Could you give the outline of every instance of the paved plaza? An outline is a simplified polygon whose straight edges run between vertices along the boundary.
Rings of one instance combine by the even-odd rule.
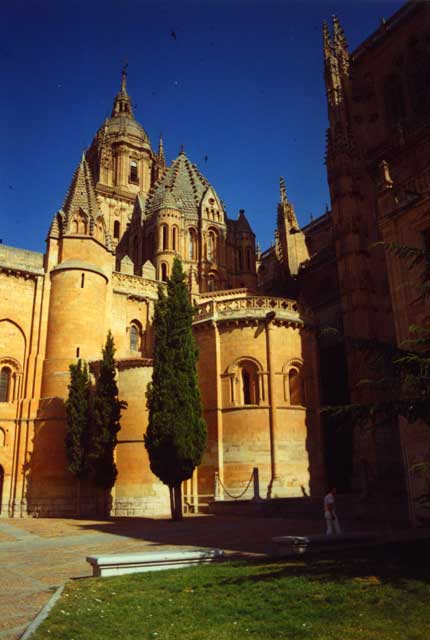
[[[181,522],[175,522],[165,519],[119,518],[102,521],[70,519],[0,519],[0,564],[2,572],[2,589],[0,595],[0,640],[17,640],[57,588],[68,579],[84,578],[91,575],[91,568],[85,559],[87,555],[105,553],[134,552],[145,549],[176,548],[222,548],[228,553],[240,553],[250,555],[263,554],[271,550],[271,537],[284,534],[319,533],[323,524],[308,522],[287,523],[284,518],[251,518],[208,516],[188,516]]]
[[[64,519],[0,519],[0,565],[2,572],[2,589],[0,593],[0,640],[18,640],[27,627],[59,586],[69,579],[88,578],[91,574],[91,569],[85,558],[89,555],[164,549],[221,548],[228,554],[242,554],[249,557],[264,555],[273,551],[272,536],[298,535],[323,533],[324,520],[301,519],[196,515],[185,517],[182,522],[173,522],[167,519],[115,518],[104,520]],[[387,539],[396,540],[430,539],[430,529],[412,530],[408,529],[389,534]],[[355,523],[354,530],[366,529],[364,524]]]

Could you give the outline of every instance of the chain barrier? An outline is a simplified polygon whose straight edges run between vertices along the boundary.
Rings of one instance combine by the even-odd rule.
[[[254,469],[251,474],[250,480],[245,488],[238,496],[234,496],[231,494],[229,492],[223,483],[219,476],[218,476],[217,480],[219,484],[224,491],[231,499],[236,500],[240,499],[247,491],[249,488],[254,477]]]

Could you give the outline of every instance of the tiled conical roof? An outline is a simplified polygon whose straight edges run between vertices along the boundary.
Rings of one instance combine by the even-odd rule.
[[[184,151],[182,151],[165,172],[159,181],[150,192],[148,196],[147,207],[147,215],[151,215],[164,206],[175,207],[188,217],[198,217],[200,206],[204,195],[210,187],[209,183],[194,164],[191,163]]]
[[[104,236],[103,241],[106,247],[110,250],[112,249],[112,239],[107,231],[103,215],[100,210],[89,165],[84,154],[73,176],[71,184],[67,192],[63,205],[54,218],[48,233],[48,237],[58,237],[63,234],[68,234],[71,230],[71,224],[74,214],[81,211],[88,219],[85,235],[94,236],[96,221],[101,219],[104,231]]]
[[[94,218],[99,213],[99,209],[90,169],[83,153],[80,163],[74,174],[71,184],[67,193],[65,199],[62,209],[65,215],[65,222],[68,223],[72,211],[78,209],[82,209],[90,218]]]

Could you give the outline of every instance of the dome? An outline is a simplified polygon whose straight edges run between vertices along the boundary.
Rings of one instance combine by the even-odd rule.
[[[105,134],[117,137],[123,135],[131,135],[139,139],[139,141],[150,145],[149,137],[143,127],[135,120],[133,116],[125,115],[117,115],[107,119],[99,131]]]

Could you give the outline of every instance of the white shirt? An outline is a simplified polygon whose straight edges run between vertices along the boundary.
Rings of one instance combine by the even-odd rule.
[[[330,491],[325,497],[324,500],[324,509],[325,513],[330,513],[332,510],[334,513],[335,507],[335,500],[333,495]]]

